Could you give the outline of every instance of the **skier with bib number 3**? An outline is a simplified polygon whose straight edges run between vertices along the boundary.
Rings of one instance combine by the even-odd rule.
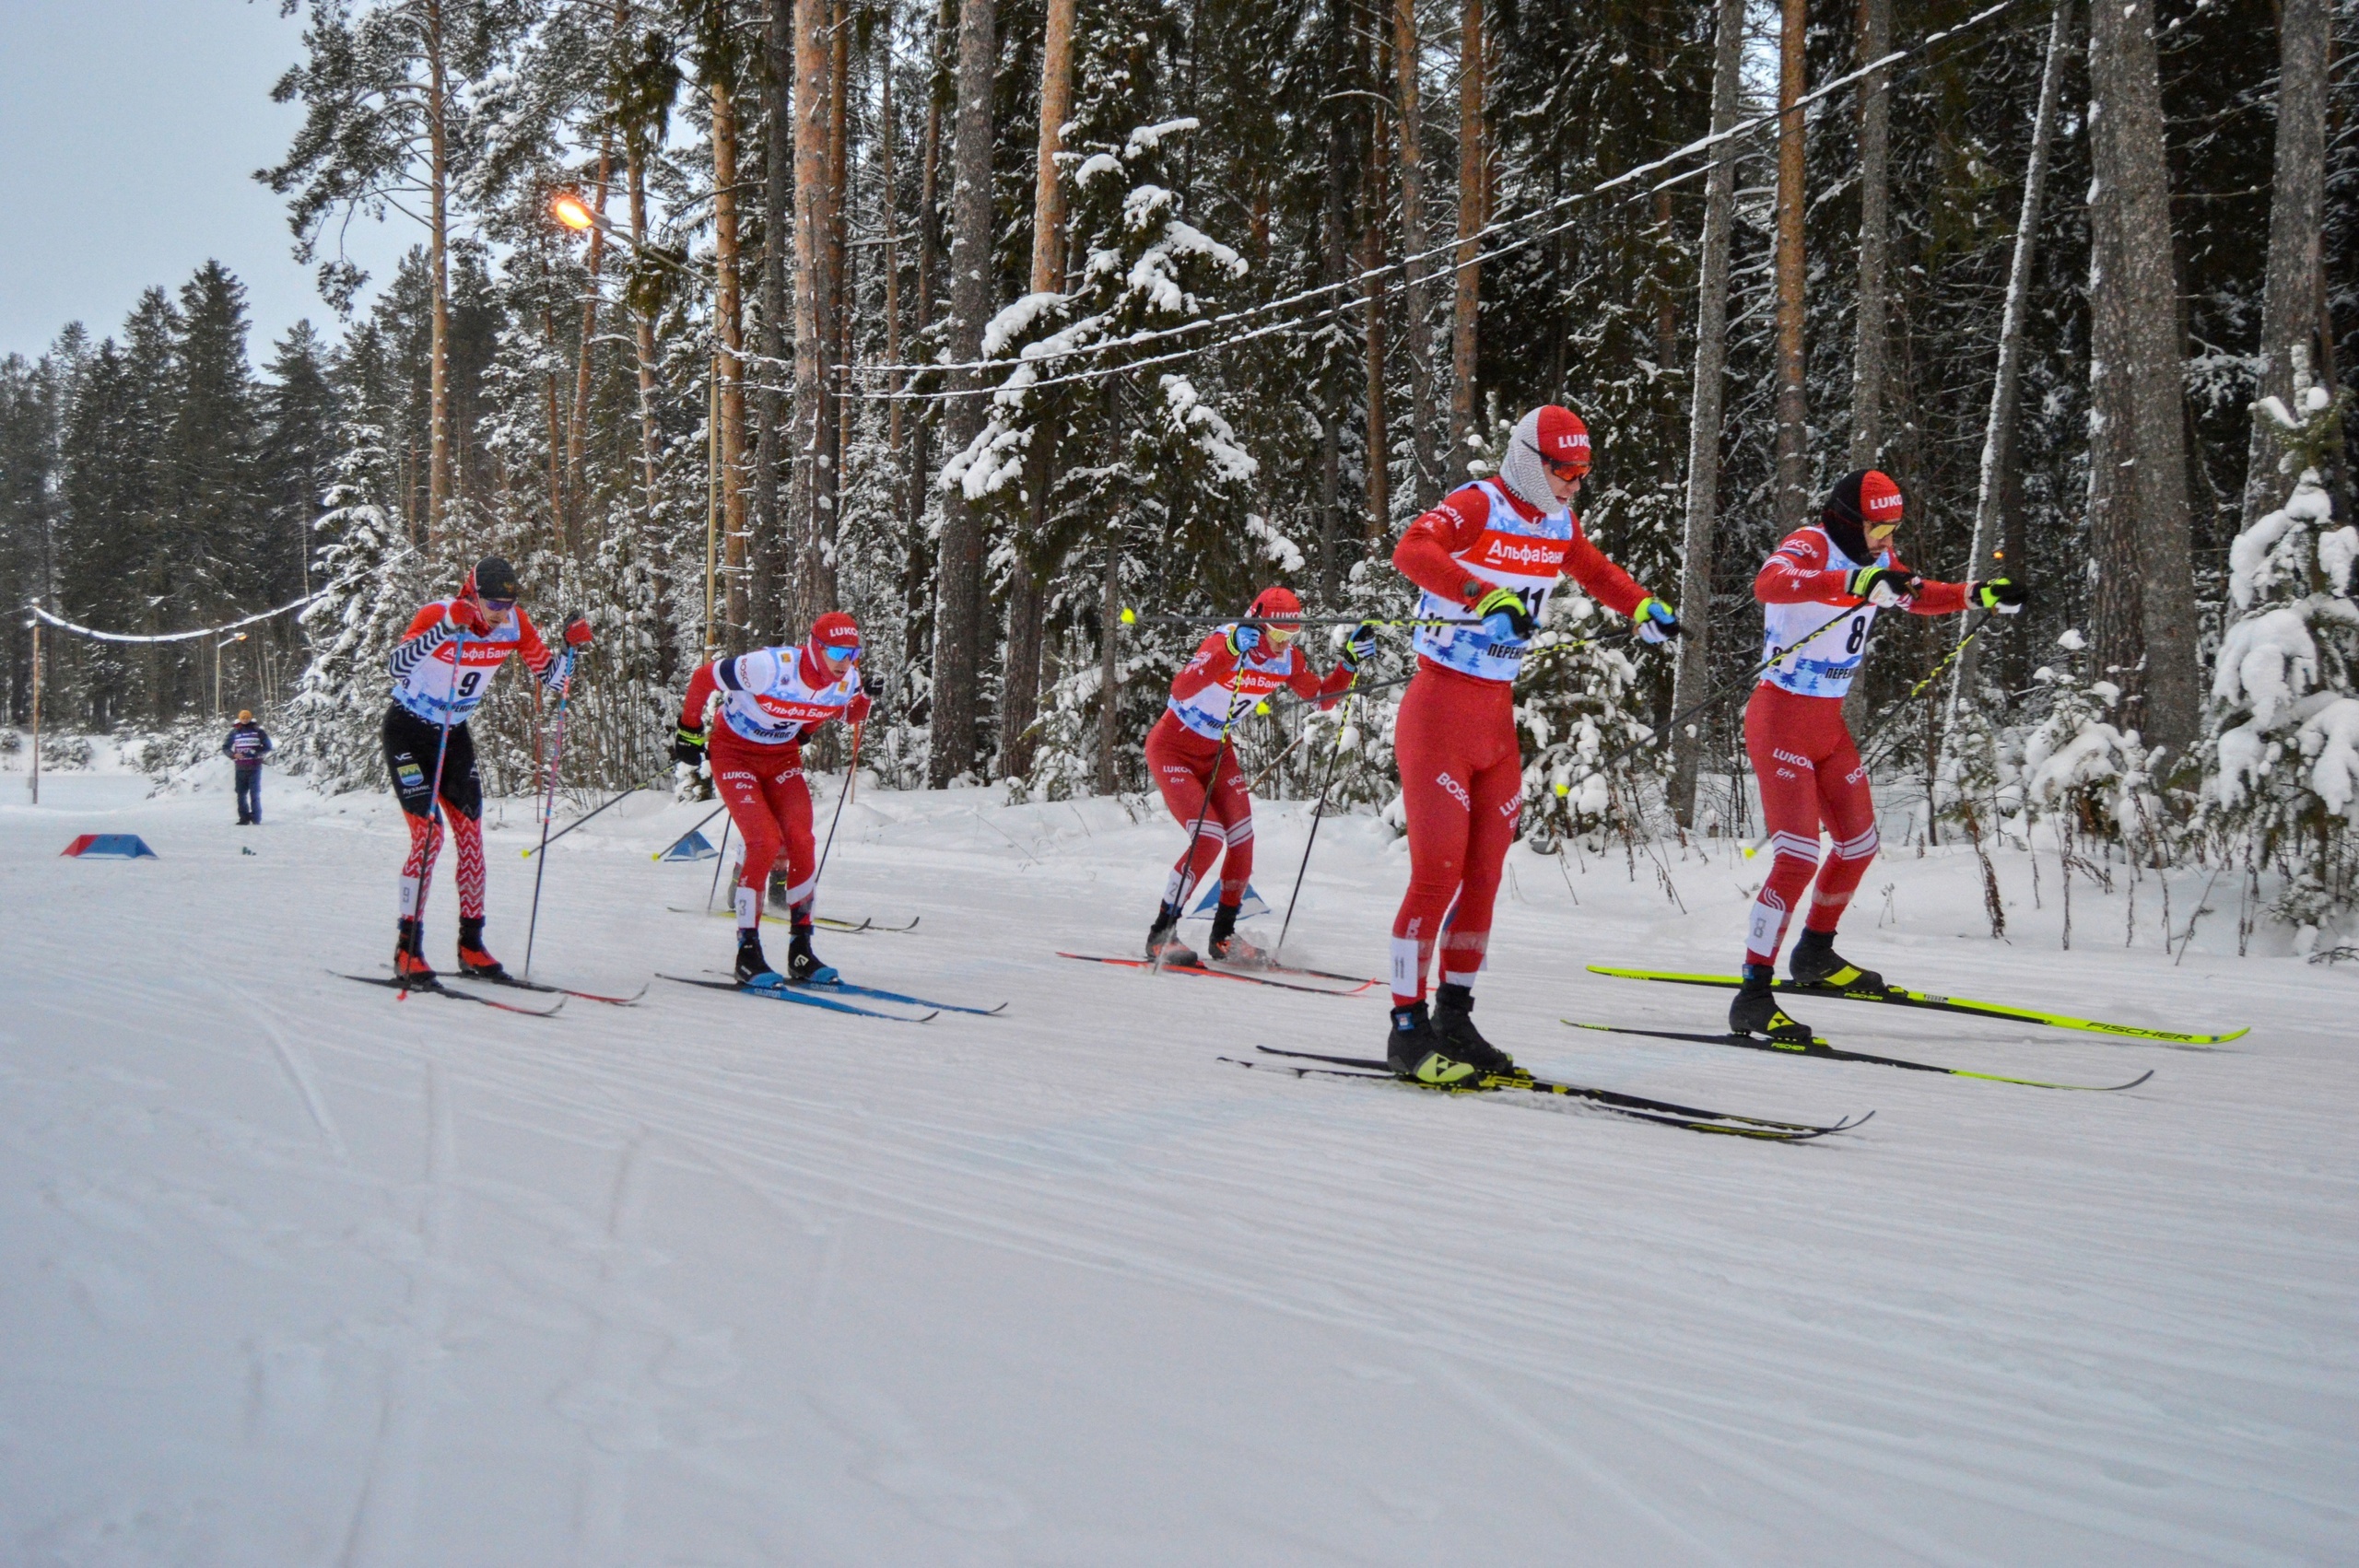
[[[1590,466],[1590,441],[1584,423],[1568,409],[1548,404],[1530,412],[1514,427],[1498,476],[1461,486],[1408,527],[1392,555],[1394,567],[1423,591],[1416,616],[1461,623],[1419,627],[1416,668],[1401,705],[1394,732],[1411,857],[1411,883],[1392,925],[1388,1060],[1397,1073],[1439,1087],[1519,1071],[1512,1060],[1483,1037],[1472,1023],[1472,986],[1484,963],[1496,895],[1522,802],[1522,766],[1512,703],[1513,681],[1551,595],[1567,574],[1607,608],[1631,618],[1640,639],[1656,645],[1680,634],[1676,614],[1610,560],[1586,537],[1570,508]],[[1438,946],[1442,983],[1428,1011],[1426,973]]]
[[[1776,956],[1795,906],[1816,874],[1810,913],[1789,962],[1792,980],[1801,987],[1881,991],[1883,977],[1848,963],[1832,947],[1834,930],[1879,846],[1868,773],[1842,715],[1842,702],[1861,665],[1870,628],[1879,609],[1901,609],[1919,615],[1954,614],[1974,605],[1999,614],[2017,614],[2028,599],[2025,589],[2003,577],[1961,584],[1927,579],[1905,566],[1891,544],[1903,518],[1904,497],[1897,484],[1879,470],[1854,471],[1834,486],[1818,521],[1784,538],[1759,570],[1753,590],[1765,614],[1765,660],[1783,647],[1796,651],[1766,668],[1745,709],[1747,753],[1757,778],[1774,860],[1750,914],[1742,986],[1730,1010],[1731,1033],[1808,1044],[1812,1031],[1781,1011],[1773,990]],[[1832,837],[1832,852],[1821,867],[1819,846],[1822,825]],[[1848,616],[1848,626],[1819,631]]]
[[[423,605],[389,658],[393,696],[382,723],[382,743],[389,771],[407,824],[411,848],[403,870],[395,972],[405,982],[431,982],[435,973],[424,956],[419,912],[443,835],[438,798],[456,842],[460,913],[457,952],[460,973],[500,977],[506,971],[484,946],[486,874],[480,824],[482,791],[468,719],[484,699],[492,678],[511,655],[519,656],[551,692],[562,691],[569,663],[551,652],[519,601],[520,589],[514,568],[502,557],[487,556],[469,573],[458,594]],[[576,614],[561,629],[569,653],[593,640],[590,624]]]

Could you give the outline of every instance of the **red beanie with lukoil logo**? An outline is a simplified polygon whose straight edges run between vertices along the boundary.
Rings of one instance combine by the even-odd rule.
[[[832,611],[816,617],[812,625],[808,640],[813,648],[828,647],[860,646],[862,642],[861,633],[853,616],[844,611]]]

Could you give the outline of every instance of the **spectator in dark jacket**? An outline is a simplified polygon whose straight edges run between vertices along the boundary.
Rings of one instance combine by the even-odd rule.
[[[261,825],[259,783],[264,759],[276,748],[272,740],[249,710],[241,710],[222,746],[222,753],[232,760],[235,767],[239,825]]]

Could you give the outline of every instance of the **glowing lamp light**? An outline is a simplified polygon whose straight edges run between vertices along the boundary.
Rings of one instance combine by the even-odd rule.
[[[580,197],[570,193],[559,193],[551,201],[551,213],[561,225],[577,231],[586,231],[595,227],[596,217]]]

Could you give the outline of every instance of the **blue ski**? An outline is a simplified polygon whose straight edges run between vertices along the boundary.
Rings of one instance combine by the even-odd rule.
[[[810,994],[807,989],[787,986],[759,987],[742,985],[733,981],[710,980],[667,975],[658,976],[675,982],[811,1006],[839,1012],[889,1021],[920,1024],[931,1021],[935,1014],[932,1012],[916,1018],[858,1006]]]
[[[987,1008],[941,1002],[910,995],[839,981],[802,987],[797,989],[839,992],[915,1006],[980,1016],[998,1016],[1009,1004],[1004,1002]]]

